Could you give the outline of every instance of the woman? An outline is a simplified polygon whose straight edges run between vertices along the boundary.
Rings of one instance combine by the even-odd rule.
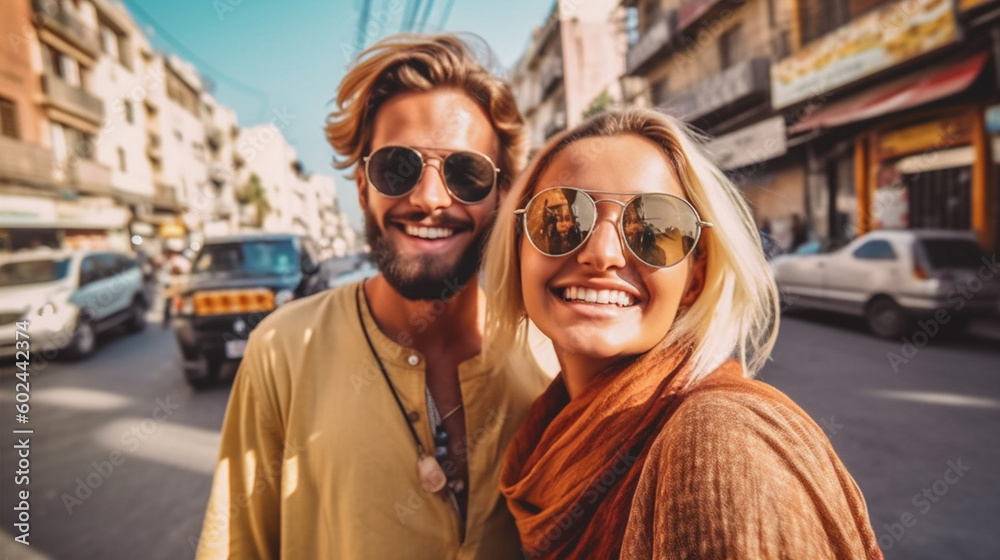
[[[488,320],[491,350],[502,356],[525,331],[528,316],[552,340],[562,372],[535,403],[506,456],[500,480],[529,558],[881,558],[861,494],[818,426],[780,391],[750,379],[765,362],[777,335],[778,297],[750,212],[739,194],[676,121],[652,111],[603,114],[556,138],[543,148],[504,201],[486,256],[486,288],[493,304]],[[548,200],[566,199],[582,234],[578,240],[555,240],[538,234]]]

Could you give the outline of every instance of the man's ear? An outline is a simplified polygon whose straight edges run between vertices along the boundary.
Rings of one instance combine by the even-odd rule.
[[[685,293],[680,303],[680,308],[686,308],[691,306],[699,297],[705,285],[707,265],[707,254],[700,247],[696,247],[692,255],[692,265],[689,271],[689,276]]]
[[[366,180],[362,169],[360,165],[356,166],[354,179],[357,185],[359,201],[360,206],[363,211],[367,211],[367,197]]]

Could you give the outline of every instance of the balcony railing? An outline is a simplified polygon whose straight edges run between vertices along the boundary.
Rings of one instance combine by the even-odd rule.
[[[543,133],[546,139],[552,136],[566,128],[566,113],[562,111],[554,114],[552,120],[546,124],[543,130]]]
[[[66,178],[68,183],[76,188],[79,192],[98,195],[112,195],[111,173],[109,168],[94,161],[79,158],[75,158],[66,163]]]
[[[676,11],[672,11],[668,14],[660,17],[643,33],[635,44],[629,47],[626,57],[626,74],[633,74],[646,63],[665,50],[673,38],[676,30]]]
[[[158,161],[162,161],[162,153],[161,140],[159,135],[153,133],[149,133],[147,138],[146,153],[148,158]]]
[[[100,44],[96,30],[86,25],[73,14],[61,7],[60,2],[53,0],[32,0],[35,24],[41,28],[49,30],[91,56],[96,56],[100,49]]]
[[[55,180],[54,171],[54,157],[52,151],[41,146],[31,144],[4,136],[0,136],[0,179],[11,181],[24,182],[41,186],[52,186]]]
[[[155,208],[173,211],[179,210],[181,206],[177,197],[176,188],[172,185],[161,183],[157,183],[154,187],[154,193],[152,201]]]
[[[540,86],[543,97],[549,93],[563,79],[563,61],[561,55],[554,55],[543,63],[540,81]]]
[[[672,96],[663,109],[670,114],[682,120],[691,121],[699,119],[713,112],[729,111],[743,105],[751,98],[768,95],[770,91],[770,61],[766,58],[754,58],[737,64],[719,73],[709,77],[693,87]]]
[[[103,102],[98,98],[90,94],[81,88],[69,84],[53,73],[42,74],[42,87],[48,99],[48,103],[72,114],[96,124],[100,123],[104,116],[104,109]]]

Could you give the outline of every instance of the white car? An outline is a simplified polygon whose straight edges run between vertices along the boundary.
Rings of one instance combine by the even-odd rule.
[[[944,230],[879,230],[865,234],[839,249],[828,253],[811,251],[804,245],[800,252],[775,257],[771,263],[783,302],[790,307],[822,309],[865,317],[871,331],[880,336],[894,338],[904,334],[919,320],[935,320],[941,328],[959,328],[972,316],[996,316],[1000,299],[1000,272],[997,268],[995,255],[989,258],[972,232]]]
[[[24,252],[0,256],[0,356],[15,356],[15,331],[19,322],[27,322],[31,350],[49,359],[64,351],[75,357],[84,357],[94,352],[97,334],[123,324],[132,331],[140,331],[146,326],[145,314],[148,307],[141,272],[135,260],[124,254],[100,251],[83,251],[67,252],[46,250]]]

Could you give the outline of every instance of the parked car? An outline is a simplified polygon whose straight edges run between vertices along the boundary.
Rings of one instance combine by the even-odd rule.
[[[67,252],[50,250],[34,250],[0,257],[0,356],[15,355],[15,323],[28,320],[31,349],[43,355],[64,351],[70,356],[80,358],[90,355],[96,349],[96,337],[100,333],[122,325],[135,332],[145,329],[148,304],[141,271],[136,260],[124,254],[96,251]]]
[[[330,288],[334,288],[346,285],[375,276],[379,271],[366,254],[359,254],[346,257],[336,258],[327,260],[324,264],[332,273],[328,275],[328,284]]]
[[[195,257],[187,280],[174,301],[174,330],[183,357],[185,375],[189,384],[196,388],[208,387],[217,383],[222,365],[228,361],[237,361],[242,358],[249,333],[265,317],[278,307],[294,299],[314,294],[327,288],[327,282],[320,270],[315,244],[308,238],[290,234],[266,234],[254,233],[207,239]]]
[[[771,262],[783,301],[793,307],[822,309],[865,317],[871,331],[879,336],[895,338],[905,333],[915,319],[935,317],[942,327],[960,328],[971,317],[997,314],[1000,298],[1000,276],[992,272],[985,252],[972,233],[946,230],[878,230],[859,237],[840,249],[825,254],[818,245],[816,251],[778,256]]]

